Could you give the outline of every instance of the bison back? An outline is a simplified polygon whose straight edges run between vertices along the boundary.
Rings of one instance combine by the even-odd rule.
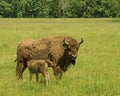
[[[19,43],[17,50],[17,60],[25,60],[40,59],[48,59],[48,55],[50,47],[49,41],[45,40],[47,41],[43,40],[26,40],[28,41],[23,41]]]

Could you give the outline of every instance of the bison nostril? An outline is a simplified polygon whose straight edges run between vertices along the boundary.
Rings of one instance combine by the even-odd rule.
[[[73,58],[76,58],[78,56],[76,55],[72,55]]]

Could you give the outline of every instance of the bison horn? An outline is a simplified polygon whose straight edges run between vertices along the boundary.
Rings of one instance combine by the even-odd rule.
[[[83,43],[83,38],[81,38],[81,39],[78,46],[81,46],[79,45]]]
[[[68,45],[70,44],[66,41],[67,37],[65,37],[64,40],[63,39],[64,44]]]

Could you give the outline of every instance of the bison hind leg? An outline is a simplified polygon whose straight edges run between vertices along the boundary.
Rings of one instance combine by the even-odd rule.
[[[21,79],[22,79],[22,75],[27,66],[27,65],[23,63],[19,63],[19,61],[16,68],[16,75],[18,80]]]

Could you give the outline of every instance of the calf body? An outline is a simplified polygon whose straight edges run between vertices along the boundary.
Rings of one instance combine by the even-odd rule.
[[[36,82],[38,82],[38,77],[40,72],[41,73],[45,79],[46,83],[47,86],[49,82],[48,68],[48,66],[52,66],[52,62],[48,60],[32,60],[28,61],[28,64],[27,65],[30,72],[30,82],[32,78],[33,73],[34,74],[36,75]]]

